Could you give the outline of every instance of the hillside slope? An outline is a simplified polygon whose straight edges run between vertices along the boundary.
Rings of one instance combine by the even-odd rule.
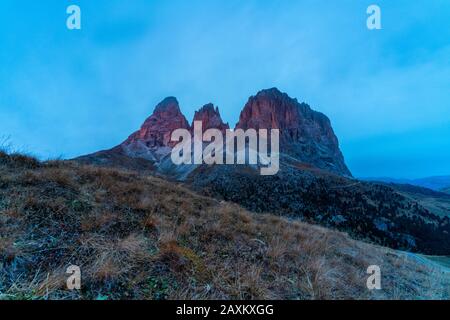
[[[382,177],[362,178],[362,180],[398,184],[403,184],[403,185],[407,184],[411,185],[430,189],[436,191],[441,191],[446,188],[450,188],[450,176],[435,176],[433,177],[429,177],[417,179],[398,179],[386,177]]]
[[[137,170],[142,174],[159,175],[165,179],[185,182],[187,187],[205,195],[234,202],[253,212],[268,212],[313,223],[347,232],[354,238],[393,248],[435,255],[450,255],[450,198],[436,198],[434,194],[425,194],[421,189],[418,195],[415,190],[407,194],[397,188],[376,183],[356,181],[347,167],[329,118],[275,88],[271,88],[259,92],[250,98],[242,110],[236,129],[278,129],[280,134],[280,171],[276,176],[262,177],[250,166],[213,166],[189,164],[175,165],[171,158],[171,151],[174,145],[170,138],[173,131],[178,128],[192,130],[181,110],[177,99],[173,97],[166,98],[157,105],[152,115],[146,119],[140,128],[121,144],[111,149],[79,157],[74,160],[82,164]],[[194,120],[201,121],[204,128],[216,128],[223,132],[230,126],[222,121],[218,108],[209,103],[195,113]]]
[[[260,176],[254,168],[247,166],[203,166],[193,171],[187,179],[187,183],[202,194],[238,204],[253,212],[268,212],[317,224],[349,233],[353,238],[397,249],[434,255],[450,255],[450,215],[441,212],[445,207],[436,213],[428,210],[436,208],[430,205],[424,206],[417,200],[385,185],[360,181],[334,175],[308,166],[291,159],[282,158],[279,174],[272,176]]]
[[[402,194],[418,202],[425,208],[431,212],[438,215],[442,217],[450,217],[450,195],[444,191],[436,191],[422,187],[410,185],[406,185],[389,183],[387,185],[398,191]]]
[[[406,299],[426,298],[444,299],[449,297],[449,274],[427,262],[411,258],[403,253],[352,240],[344,234],[266,214],[253,214],[235,205],[200,196],[180,186],[154,177],[140,175],[136,172],[59,162],[40,163],[29,157],[0,153],[0,298],[7,299],[315,299],[369,298]],[[82,288],[81,292],[65,290],[66,268],[72,264],[80,266],[82,271]],[[367,267],[374,264],[381,266],[383,290],[370,292],[366,287]]]

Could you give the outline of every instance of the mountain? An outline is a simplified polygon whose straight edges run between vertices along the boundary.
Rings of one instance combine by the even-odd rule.
[[[157,105],[153,113],[143,124],[140,129],[131,135],[126,141],[121,144],[122,148],[128,156],[135,158],[141,158],[156,162],[160,161],[163,157],[170,153],[171,149],[176,143],[171,142],[171,135],[174,130],[179,129],[190,129],[188,122],[180,110],[178,102],[173,96],[165,99]]]
[[[276,89],[261,90],[257,95],[250,98],[241,113],[236,129],[280,129],[280,152],[290,156],[306,165],[337,174],[351,177],[351,173],[346,166],[339,145],[328,118],[321,113],[314,111],[306,104],[300,104],[294,99]],[[177,171],[170,163],[169,155],[174,143],[170,143],[170,134],[177,129],[185,129],[192,130],[194,121],[202,121],[203,129],[216,128],[223,132],[230,127],[222,121],[218,108],[211,104],[206,105],[196,112],[191,127],[180,110],[178,101],[170,96],[157,105],[153,113],[144,123],[139,130],[132,134],[125,142],[114,148],[78,158],[77,160],[92,163],[111,165],[127,164],[128,160],[122,157],[139,159],[139,165],[142,169],[153,168],[165,174],[174,175],[178,178],[184,177],[188,174],[186,170]],[[189,166],[189,171],[194,169],[198,166]]]
[[[406,184],[423,187],[437,191],[441,191],[441,190],[450,188],[450,176],[436,176],[434,177],[429,177],[417,179],[399,179],[386,177],[382,177],[362,178],[362,180],[371,181],[375,181],[391,183],[400,184]]]
[[[396,249],[439,255],[450,255],[450,215],[442,214],[442,210],[434,211],[438,207],[423,205],[420,200],[409,196],[401,191],[385,184],[354,180],[345,164],[339,145],[328,118],[276,89],[263,90],[249,98],[241,113],[236,129],[280,129],[280,171],[274,176],[261,176],[257,167],[249,165],[174,165],[169,154],[173,145],[169,141],[170,133],[179,127],[192,130],[181,112],[175,98],[169,98],[160,103],[141,128],[123,143],[115,148],[78,158],[78,163],[120,167],[159,176],[169,180],[176,180],[198,193],[217,199],[233,202],[253,212],[260,213],[269,212],[294,219],[324,226],[346,232],[354,238]],[[218,108],[208,104],[195,113],[195,119],[201,121],[207,128],[215,126],[222,130],[228,126],[221,119]]]
[[[181,112],[177,99],[173,97],[166,98],[157,105],[152,115],[145,120],[140,129],[133,133],[122,143],[114,148],[79,157],[76,160],[82,163],[118,167],[143,171],[156,171],[160,163],[170,155],[174,143],[170,141],[172,132],[177,129],[183,129],[192,130],[185,117]]]
[[[404,179],[382,178],[366,178],[365,181],[370,181],[391,187],[402,194],[420,203],[426,209],[433,213],[443,217],[450,217],[450,187],[444,188],[440,188],[444,185],[449,185],[450,177],[446,176],[442,176],[438,177],[433,177],[418,179]]]
[[[235,127],[246,130],[250,128],[257,129],[280,129],[280,152],[287,154],[302,162],[313,165],[318,168],[332,172],[340,175],[351,176],[351,174],[344,162],[344,158],[339,148],[338,140],[333,130],[329,119],[322,113],[312,110],[308,104],[301,103],[275,88],[260,91],[257,95],[250,98],[241,113],[239,121]]]
[[[201,121],[202,125],[203,131],[210,129],[219,129],[224,134],[226,130],[230,129],[229,125],[224,123],[220,115],[218,107],[214,107],[214,104],[209,103],[202,107],[202,108],[195,112],[193,121],[191,127],[192,129],[194,126],[194,121]]]
[[[448,299],[450,283],[449,269],[422,256],[397,251],[353,240],[346,234],[273,215],[252,213],[234,204],[199,195],[184,186],[136,171],[99,167],[64,161],[39,162],[35,159],[18,154],[10,155],[0,152],[0,299],[52,300],[139,299],[233,300],[302,299]],[[382,290],[367,290],[367,267],[371,265],[378,265],[382,271]],[[69,276],[65,269],[70,265],[81,266],[82,290],[67,290],[66,284]]]

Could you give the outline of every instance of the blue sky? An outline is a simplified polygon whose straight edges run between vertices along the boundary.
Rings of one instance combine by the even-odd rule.
[[[355,176],[385,176],[410,178],[450,174],[450,6],[449,0],[381,1],[348,0],[294,1],[246,0],[162,1],[140,0],[49,0],[43,1],[1,0],[0,8],[0,136],[8,136],[15,147],[45,159],[60,156],[68,158],[115,146],[137,129],[159,101],[170,95],[177,96],[182,109],[190,122],[196,109],[208,102],[218,105],[224,119],[234,125],[247,98],[261,89],[275,86],[329,116],[339,140],[348,165]],[[369,31],[366,27],[366,8],[374,2],[382,9],[382,31]],[[82,12],[82,31],[71,31],[66,28],[66,7],[72,4],[80,5]]]

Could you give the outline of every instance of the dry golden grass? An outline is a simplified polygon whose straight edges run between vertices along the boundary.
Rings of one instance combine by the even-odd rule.
[[[36,161],[16,156],[9,158],[4,153],[0,159],[0,298],[17,299],[95,299],[99,297],[113,299],[301,299],[448,298],[448,277],[414,261],[397,252],[351,240],[348,235],[267,214],[261,215],[253,214],[235,205],[200,196],[185,188],[150,176],[141,176],[132,172],[78,165],[59,161],[42,164]],[[383,290],[377,293],[366,289],[367,267],[373,264],[379,264],[383,271]],[[66,269],[70,265],[79,265],[82,271],[82,291],[69,291],[65,289]]]

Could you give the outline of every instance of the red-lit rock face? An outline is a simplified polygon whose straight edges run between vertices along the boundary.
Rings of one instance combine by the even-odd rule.
[[[199,110],[195,112],[193,121],[201,121],[202,125],[203,131],[213,128],[214,129],[218,129],[224,133],[228,128],[229,130],[229,125],[223,122],[219,112],[219,109],[212,104],[208,104],[204,106]],[[194,123],[190,126],[193,127]]]
[[[349,176],[351,175],[344,162],[342,154],[339,148],[338,140],[334,133],[329,120],[324,114],[314,111],[305,103],[300,103],[295,99],[290,98],[287,94],[280,92],[277,88],[260,91],[257,95],[250,98],[241,113],[239,122],[235,127],[246,130],[250,128],[259,129],[280,129],[280,150],[304,162],[312,164],[320,168],[328,170],[332,172]]]
[[[346,166],[339,145],[328,118],[323,114],[312,110],[306,103],[301,103],[275,88],[261,91],[255,96],[250,97],[241,114],[236,128],[246,130],[250,128],[257,129],[280,129],[280,152],[299,161],[309,165],[341,175],[351,176],[350,172]],[[171,150],[177,142],[170,142],[172,132],[177,129],[193,130],[181,112],[177,99],[170,96],[157,105],[154,112],[143,124],[140,129],[134,133],[123,143],[118,148],[126,155],[133,158],[143,158],[158,163],[170,154]],[[202,121],[203,131],[212,128],[216,128],[224,132],[230,127],[222,121],[218,108],[211,104],[207,104],[195,113],[193,121]]]
[[[190,129],[188,122],[180,110],[178,102],[176,98],[170,97],[165,99],[157,105],[153,114],[147,119],[145,121],[139,130],[131,135],[124,143],[127,145],[138,141],[150,148],[167,147],[171,147],[177,143],[170,142],[171,135],[174,130],[183,128],[184,129]]]

